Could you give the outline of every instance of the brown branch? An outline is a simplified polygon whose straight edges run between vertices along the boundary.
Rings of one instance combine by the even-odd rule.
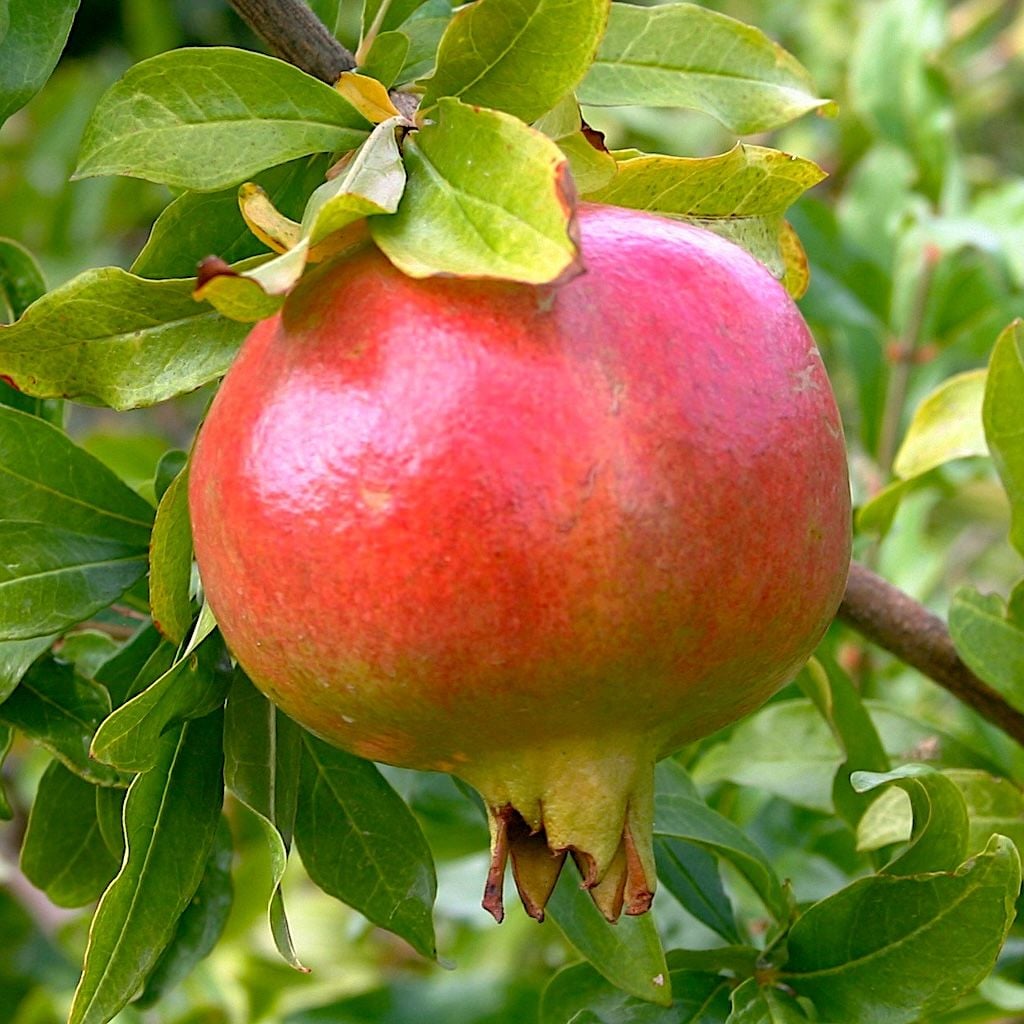
[[[355,58],[331,33],[302,0],[227,0],[240,17],[283,58],[313,76],[333,86],[343,71],[352,71],[356,66]]]
[[[1024,714],[1014,708],[995,690],[976,676],[958,656],[945,623],[912,598],[859,563],[853,562],[846,591],[838,613],[838,618],[907,664],[925,674],[1019,743],[1024,744]]]

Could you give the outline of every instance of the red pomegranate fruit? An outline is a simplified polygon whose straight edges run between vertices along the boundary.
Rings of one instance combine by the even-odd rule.
[[[564,284],[538,287],[489,280],[409,279],[370,245],[303,278],[278,315],[256,326],[217,395],[194,451],[189,489],[195,546],[205,592],[232,652],[266,696],[313,733],[363,757],[400,766],[455,773],[480,791],[490,815],[493,857],[483,903],[500,921],[502,879],[508,857],[526,910],[539,919],[568,851],[576,860],[596,903],[609,919],[648,909],[655,885],[652,836],[654,762],[759,706],[801,667],[836,611],[847,574],[850,540],[849,490],[841,424],[819,354],[795,306],[768,272],[741,248],[693,226],[619,208],[583,206],[577,216],[585,273]]]

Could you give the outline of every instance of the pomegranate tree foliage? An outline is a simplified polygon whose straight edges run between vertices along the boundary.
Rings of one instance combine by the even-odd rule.
[[[655,832],[660,888],[654,913],[608,925],[565,870],[541,926],[510,919],[499,932],[463,897],[462,874],[478,880],[487,836],[478,804],[452,780],[380,768],[322,744],[270,705],[231,662],[194,575],[186,499],[187,445],[200,407],[186,396],[224,374],[251,322],[271,313],[304,272],[366,231],[403,271],[557,281],[579,262],[567,224],[576,196],[691,219],[748,246],[798,296],[817,330],[848,424],[861,554],[913,592],[949,609],[950,628],[963,660],[1013,706],[1024,709],[1024,586],[1017,586],[1024,536],[1024,331],[1012,320],[1024,307],[1024,169],[1014,144],[1024,17],[1010,5],[930,0],[625,5],[597,0],[480,0],[454,14],[449,0],[316,0],[314,11],[357,52],[360,70],[332,87],[269,55],[213,2],[178,5],[175,19],[139,0],[123,0],[123,27],[83,9],[52,79],[79,4],[66,0],[0,0],[0,155],[0,231],[0,424],[0,754],[7,754],[0,854],[0,1021],[359,1021],[725,1022],[747,1024],[997,1021],[1024,1008],[1024,966],[1014,920],[1024,828],[1024,755],[1012,742],[897,664],[866,653],[837,625],[796,683],[758,713],[659,766]],[[135,435],[82,408],[137,409],[172,400]],[[756,132],[821,160],[833,178],[801,200],[824,176],[814,160],[734,138]],[[805,64],[722,10],[749,15],[794,46]],[[61,908],[93,908],[92,916],[38,913],[30,884]],[[362,920],[401,936],[422,959],[362,927]],[[416,116],[387,93],[394,86],[421,99]],[[221,261],[196,282],[196,263],[213,254]],[[31,245],[58,286],[48,291]]]

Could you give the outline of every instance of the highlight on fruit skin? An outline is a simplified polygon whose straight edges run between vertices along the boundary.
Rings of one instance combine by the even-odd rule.
[[[585,273],[558,286],[536,287],[497,281],[405,278],[371,244],[306,276],[278,314],[255,327],[217,395],[194,451],[189,490],[196,552],[205,592],[233,654],[268,697],[310,731],[358,755],[399,766],[452,772],[478,789],[488,809],[493,850],[483,905],[500,921],[504,872],[509,860],[526,911],[539,919],[567,855],[579,865],[585,885],[608,920],[648,910],[654,892],[653,771],[656,760],[754,710],[794,675],[819,640],[840,602],[850,557],[850,499],[841,424],[820,358],[799,312],[777,282],[743,250],[699,228],[624,209],[583,205],[577,213]]]

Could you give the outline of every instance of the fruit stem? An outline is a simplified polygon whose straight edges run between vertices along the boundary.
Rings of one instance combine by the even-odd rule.
[[[332,86],[343,72],[353,70],[356,66],[355,58],[333,35],[308,6],[300,0],[228,0],[231,5],[243,20],[281,56],[304,71]]]
[[[655,882],[652,836],[653,816],[653,759],[642,752],[642,745],[634,740],[603,742],[580,739],[539,745],[504,757],[489,757],[485,769],[462,773],[481,792],[487,808],[491,837],[491,860],[482,905],[500,922],[504,917],[503,880],[509,861],[519,895],[528,914],[540,921],[568,854],[572,855],[595,903],[609,921],[616,921],[621,913],[640,914],[650,908]]]

